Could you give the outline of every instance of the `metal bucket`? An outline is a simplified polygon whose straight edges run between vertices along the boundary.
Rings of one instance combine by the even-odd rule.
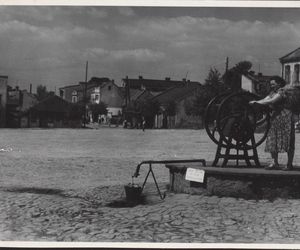
[[[129,202],[134,202],[136,203],[140,201],[141,199],[142,188],[139,186],[135,184],[129,184],[124,186],[125,189],[126,199]]]

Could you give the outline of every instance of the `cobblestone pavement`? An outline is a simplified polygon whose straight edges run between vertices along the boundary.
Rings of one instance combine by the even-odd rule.
[[[165,200],[161,201],[155,192],[148,192],[146,204],[133,207],[109,207],[108,203],[121,198],[123,186],[114,186],[110,187],[100,187],[78,193],[73,190],[65,191],[50,189],[19,188],[1,189],[0,194],[0,240],[35,241],[69,241],[92,242],[172,242],[215,243],[300,243],[300,201],[278,199],[274,201],[260,200],[260,201],[229,198],[219,198],[215,196],[208,196],[168,193]]]
[[[278,199],[272,202],[265,200],[260,201],[169,193],[164,201],[161,201],[154,190],[146,189],[146,204],[133,207],[109,207],[108,204],[121,198],[123,191],[123,185],[129,182],[137,164],[143,160],[164,159],[187,159],[198,158],[213,159],[216,147],[209,139],[205,131],[191,130],[149,130],[145,132],[133,130],[112,129],[86,130],[1,130],[0,137],[2,144],[0,148],[0,241],[35,241],[114,242],[156,242],[235,243],[300,243],[300,200],[286,200]],[[155,175],[159,183],[163,185],[170,179],[167,169],[162,166],[155,166]],[[297,133],[295,163],[300,166],[299,135]],[[259,150],[260,159],[264,162],[269,160],[269,155],[263,152],[263,146]],[[139,181],[143,181],[147,168],[142,168]],[[286,157],[283,153],[280,159],[282,164],[286,161]]]

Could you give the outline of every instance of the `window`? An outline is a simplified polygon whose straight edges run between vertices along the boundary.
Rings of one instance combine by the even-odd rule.
[[[289,85],[290,81],[290,65],[286,65],[285,68],[285,80]]]
[[[99,95],[95,95],[95,101],[98,101],[99,99]]]
[[[78,101],[77,96],[72,96],[72,103],[76,103]]]
[[[294,81],[297,83],[299,83],[299,64],[296,64],[294,68],[294,73],[295,77]]]
[[[72,103],[76,103],[78,101],[77,92],[75,89],[72,93]]]
[[[108,86],[108,90],[110,91],[111,90],[111,86]]]

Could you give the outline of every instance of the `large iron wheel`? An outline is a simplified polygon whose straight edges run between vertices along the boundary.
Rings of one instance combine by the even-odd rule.
[[[256,105],[256,106],[249,105],[249,101],[259,99],[259,97],[251,93],[247,92],[237,92],[224,97],[219,106],[216,117],[216,128],[219,132],[219,135],[223,144],[232,148],[239,149],[247,150],[255,148],[259,146],[266,138],[270,125],[270,115],[268,111],[260,106]],[[256,137],[260,137],[257,141],[253,142],[252,139],[254,135],[257,128],[263,128],[260,130],[264,130]]]
[[[219,143],[219,137],[220,139],[219,133],[217,127],[216,118],[217,120],[217,113],[221,103],[225,97],[229,94],[229,92],[225,92],[219,95],[218,95],[211,100],[207,106],[205,111],[204,120],[204,126],[208,135],[213,142],[217,144]],[[222,145],[225,146],[225,144]]]

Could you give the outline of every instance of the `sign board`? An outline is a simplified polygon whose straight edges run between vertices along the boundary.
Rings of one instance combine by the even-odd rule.
[[[187,168],[185,179],[189,181],[191,181],[203,183],[204,181],[204,179],[205,171],[201,169]]]

